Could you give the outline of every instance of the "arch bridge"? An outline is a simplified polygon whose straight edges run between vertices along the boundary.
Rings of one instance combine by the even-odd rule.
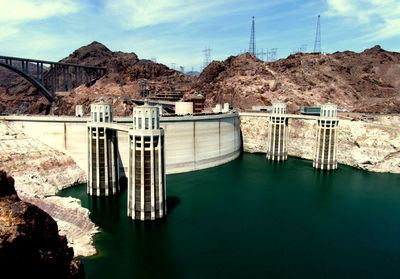
[[[46,98],[49,103],[52,102],[56,91],[68,91],[84,83],[89,85],[101,77],[106,74],[106,68],[92,66],[49,61],[6,56],[0,56],[0,66],[1,66],[10,70],[21,76],[37,88],[42,95]]]

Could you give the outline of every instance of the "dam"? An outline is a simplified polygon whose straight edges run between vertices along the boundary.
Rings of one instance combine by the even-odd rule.
[[[187,172],[213,167],[229,162],[240,156],[242,144],[240,130],[240,122],[238,113],[231,113],[208,115],[166,116],[160,117],[160,126],[165,130],[165,150],[166,172],[168,174]],[[41,141],[47,145],[63,152],[72,157],[79,167],[88,173],[88,144],[87,123],[91,117],[55,116],[22,116],[13,115],[9,116],[0,116],[0,120],[12,121],[26,134]],[[129,130],[132,126],[132,117],[114,117],[113,128],[117,130],[117,142],[120,160],[119,165],[120,177],[128,173],[129,157],[129,145],[128,136]]]
[[[336,131],[339,122],[336,116],[336,106],[332,104],[324,104],[321,111],[325,111],[325,107],[333,111],[329,121],[334,123],[334,137],[332,137],[332,128],[321,127],[320,123],[326,123],[326,115],[315,116],[291,114],[286,114],[284,103],[273,103],[274,110],[272,114],[263,113],[227,111],[211,114],[166,115],[159,117],[160,125],[165,134],[165,162],[166,174],[188,172],[217,166],[238,158],[242,150],[241,117],[265,117],[269,132],[263,141],[268,142],[267,159],[280,161],[287,159],[287,142],[291,140],[287,138],[288,119],[305,119],[312,120],[319,124],[313,136],[316,140],[314,145],[313,166],[320,169],[336,169],[337,136]],[[104,146],[116,146],[117,148],[108,155],[115,159],[109,162],[105,161],[101,164],[106,166],[111,165],[117,167],[118,177],[128,177],[129,160],[132,125],[133,121],[132,117],[119,117],[112,118],[112,106],[110,105],[107,119],[101,119],[101,128],[92,128],[88,139],[87,127],[91,127],[90,121],[97,117],[63,116],[20,116],[16,115],[6,116],[0,116],[0,120],[12,121],[23,131],[32,137],[41,141],[51,147],[70,155],[79,166],[92,177],[88,162],[97,159],[92,156],[93,151],[104,153],[103,148],[95,151],[98,146],[98,133],[102,132],[102,138],[110,137],[112,140],[105,141]],[[113,135],[106,136],[105,131]],[[330,137],[325,137],[330,130]],[[109,183],[112,184],[115,179],[111,179]],[[109,177],[103,173],[102,177]],[[110,173],[110,178],[114,175]],[[97,146],[94,150],[93,145]],[[110,191],[114,193],[115,189]]]

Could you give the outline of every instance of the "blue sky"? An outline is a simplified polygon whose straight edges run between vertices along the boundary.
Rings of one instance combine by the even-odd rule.
[[[266,1],[246,0],[215,0],[211,1],[195,0],[15,0],[0,0],[2,15],[0,19],[0,55],[7,55],[52,60],[60,60],[76,49],[95,40],[104,44],[113,51],[135,52],[140,58],[157,58],[157,61],[169,66],[173,63],[198,70],[203,62],[203,49],[208,46],[212,49],[211,56],[212,60],[222,60],[243,50],[248,49],[250,36],[251,17],[255,15],[256,25],[256,43],[258,49],[278,48],[278,57],[283,58],[302,45],[307,44],[307,51],[313,51],[317,15],[321,13],[322,52],[332,52],[346,50],[360,51],[378,44],[387,50],[400,51],[400,0],[311,0],[307,1],[289,0],[270,0]]]

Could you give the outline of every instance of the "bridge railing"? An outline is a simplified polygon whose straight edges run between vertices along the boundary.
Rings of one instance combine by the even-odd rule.
[[[0,55],[0,65],[20,75],[33,84],[46,99],[51,103],[56,91],[61,88],[63,91],[67,91],[84,83],[84,82],[88,84],[101,77],[106,73],[106,68],[102,67],[86,65],[65,63],[63,62],[54,62],[50,61]]]

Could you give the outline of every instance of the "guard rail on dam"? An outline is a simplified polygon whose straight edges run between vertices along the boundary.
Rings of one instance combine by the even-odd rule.
[[[162,117],[160,123],[165,132],[165,144],[166,170],[167,174],[186,172],[217,166],[235,159],[240,155],[241,149],[240,121],[237,113],[228,113],[226,114],[171,117]],[[48,116],[0,116],[0,120],[12,121],[17,125],[28,135],[42,142],[71,156],[81,168],[87,172],[88,164],[88,133],[87,122],[90,117]],[[114,118],[116,123],[112,123],[112,128],[117,130],[119,155],[120,155],[120,170],[126,173],[128,168],[129,149],[128,140],[128,132],[132,124],[132,117],[119,118]]]
[[[293,114],[284,114],[284,116],[290,119],[301,119],[312,120],[316,120],[320,117],[318,116],[311,115]],[[258,112],[240,112],[239,114],[240,116],[255,117],[270,117],[271,115],[271,113]]]

